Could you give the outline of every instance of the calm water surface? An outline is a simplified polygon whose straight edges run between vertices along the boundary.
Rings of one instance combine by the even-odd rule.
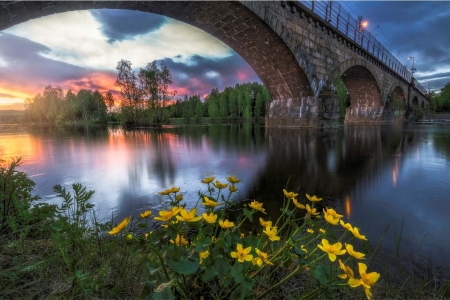
[[[59,203],[51,188],[58,183],[69,188],[73,183],[80,183],[96,191],[93,200],[100,215],[105,220],[124,217],[130,214],[136,215],[144,209],[164,209],[167,204],[157,192],[175,185],[180,187],[189,206],[194,206],[197,200],[197,191],[205,187],[199,182],[202,178],[213,175],[225,182],[225,176],[232,175],[242,179],[237,197],[241,199],[257,199],[263,201],[269,214],[276,215],[283,198],[282,189],[323,196],[352,222],[357,225],[374,245],[379,241],[384,227],[392,223],[383,243],[386,255],[394,251],[395,236],[402,234],[401,252],[408,256],[412,266],[414,262],[440,268],[448,274],[450,251],[450,124],[350,126],[327,130],[313,129],[270,129],[250,124],[176,127],[157,130],[125,131],[119,128],[32,128],[12,126],[0,127],[0,157],[5,158],[21,156],[25,160],[20,169],[28,173],[36,183],[36,193],[49,203]]]

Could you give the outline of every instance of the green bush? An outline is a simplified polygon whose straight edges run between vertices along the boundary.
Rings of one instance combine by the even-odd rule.
[[[18,171],[17,168],[21,162],[21,158],[12,159],[9,165],[0,166],[0,234],[6,234],[17,231],[20,227],[29,223],[37,218],[39,221],[41,211],[37,209],[30,211],[31,206],[33,202],[39,199],[39,197],[30,195],[35,184],[32,180],[28,178],[26,173]],[[0,161],[0,163],[5,163],[5,161]]]
[[[243,208],[241,217],[235,222],[229,220],[228,209],[235,204],[231,199],[232,194],[237,191],[236,184],[241,181],[233,177],[227,177],[228,183],[221,183],[212,176],[201,181],[208,185],[205,193],[199,192],[199,198],[196,206],[188,210],[182,202],[183,197],[178,188],[174,187],[158,193],[168,197],[170,207],[161,211],[153,219],[162,225],[158,228],[151,227],[149,219],[153,212],[147,210],[140,214],[138,226],[143,231],[138,235],[125,229],[131,222],[131,215],[109,231],[109,235],[118,235],[120,239],[146,258],[147,277],[140,299],[205,299],[205,295],[209,295],[208,299],[261,299],[284,284],[288,280],[300,272],[304,272],[316,284],[303,294],[301,298],[334,297],[342,294],[342,290],[362,286],[369,300],[372,295],[371,288],[381,275],[375,272],[367,273],[367,265],[358,261],[366,255],[356,251],[350,241],[367,240],[356,227],[342,221],[342,215],[337,214],[334,209],[328,208],[324,209],[322,218],[314,206],[322,198],[306,195],[307,201],[297,201],[297,194],[283,190],[285,197],[281,215],[277,220],[268,220],[262,218],[266,213],[262,203],[255,200]],[[259,217],[259,226],[250,231],[244,230],[244,224],[248,221],[252,222],[255,216]],[[276,281],[271,280],[271,276],[281,269],[289,269],[288,274]],[[343,239],[349,231],[352,235],[343,248]],[[204,206],[206,211],[199,216],[197,204]],[[338,238],[333,226],[337,226],[344,233]],[[352,269],[357,266],[359,270],[359,277]],[[228,196],[224,194],[228,186]]]

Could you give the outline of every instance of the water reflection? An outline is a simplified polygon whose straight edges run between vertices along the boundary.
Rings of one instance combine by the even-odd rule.
[[[394,248],[394,227],[399,232],[403,221],[402,251],[415,259],[423,260],[433,257],[433,264],[448,266],[444,258],[450,256],[448,244],[442,237],[449,236],[450,186],[450,127],[432,126],[347,126],[336,129],[309,129],[267,128],[246,124],[180,127],[151,130],[124,131],[120,128],[24,128],[0,127],[0,153],[5,158],[19,156],[25,157],[22,168],[37,182],[37,194],[45,196],[45,201],[56,201],[51,188],[57,183],[66,186],[79,182],[96,192],[94,199],[103,217],[108,219],[113,215],[118,218],[131,214],[136,215],[144,209],[162,209],[166,204],[157,192],[175,185],[180,187],[190,207],[197,202],[196,192],[205,187],[199,180],[215,174],[221,181],[230,174],[244,180],[239,185],[238,198],[262,200],[271,219],[278,215],[283,198],[282,188],[301,194],[314,194],[325,198],[328,205],[333,206],[361,229],[370,240],[377,243],[386,224],[393,221],[391,229],[384,243],[387,250]]]
[[[450,230],[446,225],[450,218],[442,212],[450,210],[450,161],[447,150],[449,143],[450,132],[434,127],[386,125],[382,126],[353,126],[332,130],[306,129],[282,129],[270,128],[266,129],[266,141],[269,154],[267,164],[258,184],[265,188],[251,193],[251,197],[266,199],[271,214],[276,216],[283,198],[280,186],[303,195],[306,193],[319,195],[329,200],[327,205],[336,206],[338,210],[364,231],[371,241],[378,241],[386,224],[392,221],[392,226],[385,239],[385,249],[394,251],[394,232],[399,233],[403,225],[401,251],[412,259],[422,261],[432,258],[435,266],[448,265],[444,258],[450,255],[449,245],[443,245],[442,236],[450,236]]]

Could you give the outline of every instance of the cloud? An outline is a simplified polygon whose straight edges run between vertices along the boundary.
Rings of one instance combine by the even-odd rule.
[[[122,41],[126,39],[133,39],[135,36],[145,34],[160,28],[166,22],[166,18],[159,15],[136,11],[132,11],[108,9],[90,10],[92,15],[101,25],[101,29],[104,35],[108,38],[108,42],[112,43],[116,41]]]
[[[450,71],[450,34],[447,34],[446,29],[450,28],[450,16],[449,3],[445,1],[360,1],[350,6],[356,10],[361,9],[364,13],[369,15],[369,22],[372,22],[372,28],[379,26],[373,33],[378,35],[376,38],[404,64],[411,68],[411,62],[406,59],[410,56],[415,57],[415,67],[418,73],[424,73],[439,72],[439,69],[446,68]]]
[[[247,82],[261,82],[259,78],[247,63],[236,53],[231,56],[219,59],[208,58],[197,55],[192,56],[188,62],[177,62],[170,58],[166,58],[164,62],[172,74],[173,84],[173,88],[177,90],[177,98],[185,94],[189,95],[198,94],[202,96],[206,93],[208,93],[214,88],[221,90],[228,86],[233,86],[238,83]]]
[[[52,50],[42,55],[48,58],[91,69],[114,71],[118,61],[125,59],[133,62],[133,67],[141,68],[151,61],[171,57],[180,61],[185,60],[196,54],[206,57],[221,58],[232,55],[233,51],[221,41],[201,30],[185,23],[167,18],[159,28],[143,34],[136,35],[131,39],[117,40],[113,43],[108,43],[102,30],[103,23],[96,19],[90,11],[79,11],[57,14],[31,20],[7,29],[4,32],[23,37],[46,46]],[[135,15],[134,11],[121,11],[121,13]],[[141,13],[153,18],[151,13]],[[180,54],[180,58],[174,57]]]
[[[26,98],[31,97],[40,92],[48,85],[59,86],[65,90],[71,88],[77,90],[84,88],[103,90],[114,84],[115,77],[115,73],[108,71],[101,72],[77,66],[45,57],[43,55],[51,51],[49,47],[12,34],[0,33],[0,55],[7,64],[0,66],[0,96],[5,100],[7,94],[11,98]]]

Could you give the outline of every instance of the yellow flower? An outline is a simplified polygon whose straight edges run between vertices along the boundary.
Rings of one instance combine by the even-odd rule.
[[[265,227],[268,226],[272,226],[272,221],[268,220],[269,221],[266,221],[261,218],[259,218],[259,223],[260,221],[261,226]]]
[[[240,236],[241,239],[245,237],[245,234],[243,233],[241,233]]]
[[[350,231],[353,233],[353,228],[351,224],[349,223],[345,223],[341,220],[339,221],[341,225],[341,226]]]
[[[230,254],[232,258],[237,258],[240,263],[244,262],[245,261],[243,260],[248,261],[252,260],[253,256],[254,255],[249,254],[251,250],[251,247],[248,247],[244,249],[243,248],[242,244],[237,244],[237,251],[235,252],[231,252]]]
[[[372,296],[371,290],[370,290],[372,285],[373,286],[378,280],[380,276],[380,274],[376,272],[372,272],[368,274],[366,273],[367,269],[367,265],[363,263],[358,263],[359,268],[359,272],[361,276],[361,279],[351,278],[350,278],[348,282],[349,286],[354,287],[361,285],[364,287],[366,296],[368,300],[370,300]]]
[[[355,237],[362,240],[367,240],[367,239],[363,234],[362,236],[359,232],[359,229],[356,227],[354,227],[352,232]]]
[[[158,194],[163,195],[169,195],[171,193],[175,193],[179,191],[180,189],[181,188],[172,187],[172,188],[164,190],[165,191],[159,192],[158,193]]]
[[[216,180],[216,182],[212,184],[217,188],[220,189],[226,188],[228,186],[228,182],[227,184],[224,183],[223,185],[220,181]]]
[[[307,232],[311,234],[314,233],[314,230],[309,228],[308,227]]]
[[[334,262],[336,259],[336,255],[342,255],[346,253],[346,250],[341,250],[342,246],[342,242],[338,242],[332,245],[329,244],[328,240],[324,239],[322,239],[322,244],[320,245],[319,243],[318,247],[323,251],[327,253],[330,260],[330,261]]]
[[[280,237],[276,235],[277,233],[277,227],[266,226],[266,230],[263,230],[263,233],[265,233],[271,241],[276,241],[280,240]]]
[[[233,184],[235,184],[241,182],[241,180],[237,179],[233,176],[229,176],[231,177],[226,177],[229,182]]]
[[[298,202],[296,198],[292,198],[292,200],[295,206],[301,209],[305,209],[305,205],[302,204]]]
[[[219,203],[213,200],[211,200],[206,196],[204,196],[204,202],[201,202],[201,204],[206,206],[215,207],[223,204],[224,203]]]
[[[163,195],[169,195],[171,193],[172,189],[167,189],[161,192],[158,192],[158,194]]]
[[[268,254],[261,251],[257,248],[255,248],[256,254],[257,252],[258,257],[253,258],[252,262],[254,266],[255,265],[257,265],[259,267],[261,267],[263,263],[270,265],[273,265],[273,263],[268,260]]]
[[[208,177],[200,181],[203,183],[208,184],[212,182],[215,178],[214,176],[210,176],[212,177]]]
[[[178,213],[183,209],[178,207],[174,207],[171,210],[167,211],[163,210],[159,212],[160,217],[154,217],[154,220],[159,221],[165,222],[170,220],[170,219],[178,214]]]
[[[108,233],[111,235],[115,235],[117,234],[125,228],[129,223],[131,219],[131,216],[130,216],[126,218],[120,223],[110,231]]]
[[[210,253],[209,253],[208,249],[207,251],[201,252],[199,252],[200,265],[201,263],[202,265],[203,259],[204,259],[208,257]]]
[[[202,215],[204,220],[209,223],[212,224],[214,224],[215,223],[217,219],[217,215],[211,212],[209,215],[207,213],[203,213]]]
[[[341,274],[337,276],[342,279],[346,279],[348,277],[349,279],[354,278],[354,273],[350,266],[346,266],[339,258],[339,263],[340,267],[344,272],[344,274]]]
[[[180,245],[186,246],[188,245],[188,241],[186,240],[184,236],[180,236],[178,233],[175,240],[175,242],[171,239],[170,238],[170,242],[176,245],[182,246]]]
[[[248,205],[252,208],[265,214],[266,214],[265,209],[261,206],[263,206],[263,203],[261,203],[255,200],[254,200]]]
[[[131,241],[133,239],[133,235],[132,234],[128,234],[126,237],[127,242],[128,241]]]
[[[221,218],[219,221],[220,228],[221,226],[223,229],[227,229],[232,227],[234,226],[234,222],[231,222],[228,220],[223,221]]]
[[[294,197],[298,196],[298,194],[293,192],[288,192],[284,189],[283,188],[283,192],[286,198],[291,199],[296,198]]]
[[[183,200],[183,196],[184,195],[180,194],[175,197],[176,201],[178,201],[178,202],[182,200]]]
[[[309,201],[313,202],[317,202],[322,200],[322,198],[317,198],[315,195],[311,197],[310,195],[306,194],[306,198],[307,197]]]
[[[353,246],[353,245],[345,243],[345,246],[348,254],[353,257],[357,259],[364,259],[365,254],[360,252],[354,251]]]
[[[323,229],[321,228],[320,228],[319,231],[324,234],[327,232]]]
[[[306,204],[306,209],[308,213],[312,216],[318,215],[320,213],[318,213],[316,208],[310,209],[312,208],[308,205],[310,204]]]
[[[149,235],[150,235],[153,233],[151,232],[147,233],[145,233],[145,239],[148,239]]]
[[[202,217],[200,216],[196,216],[197,208],[194,208],[189,212],[183,208],[180,212],[181,216],[178,216],[177,214],[176,218],[181,221],[188,222],[195,222],[201,220]]]
[[[300,249],[306,253],[308,252],[304,245],[301,245]]]
[[[142,213],[140,213],[140,217],[143,218],[148,218],[150,215],[151,217],[152,211],[145,211]]]
[[[328,208],[323,210],[325,219],[327,222],[333,225],[337,225],[341,217],[342,219],[343,215],[337,214],[337,213],[334,209]]]
[[[239,189],[233,185],[235,184],[233,184],[229,186],[229,191],[232,193],[237,191]]]

